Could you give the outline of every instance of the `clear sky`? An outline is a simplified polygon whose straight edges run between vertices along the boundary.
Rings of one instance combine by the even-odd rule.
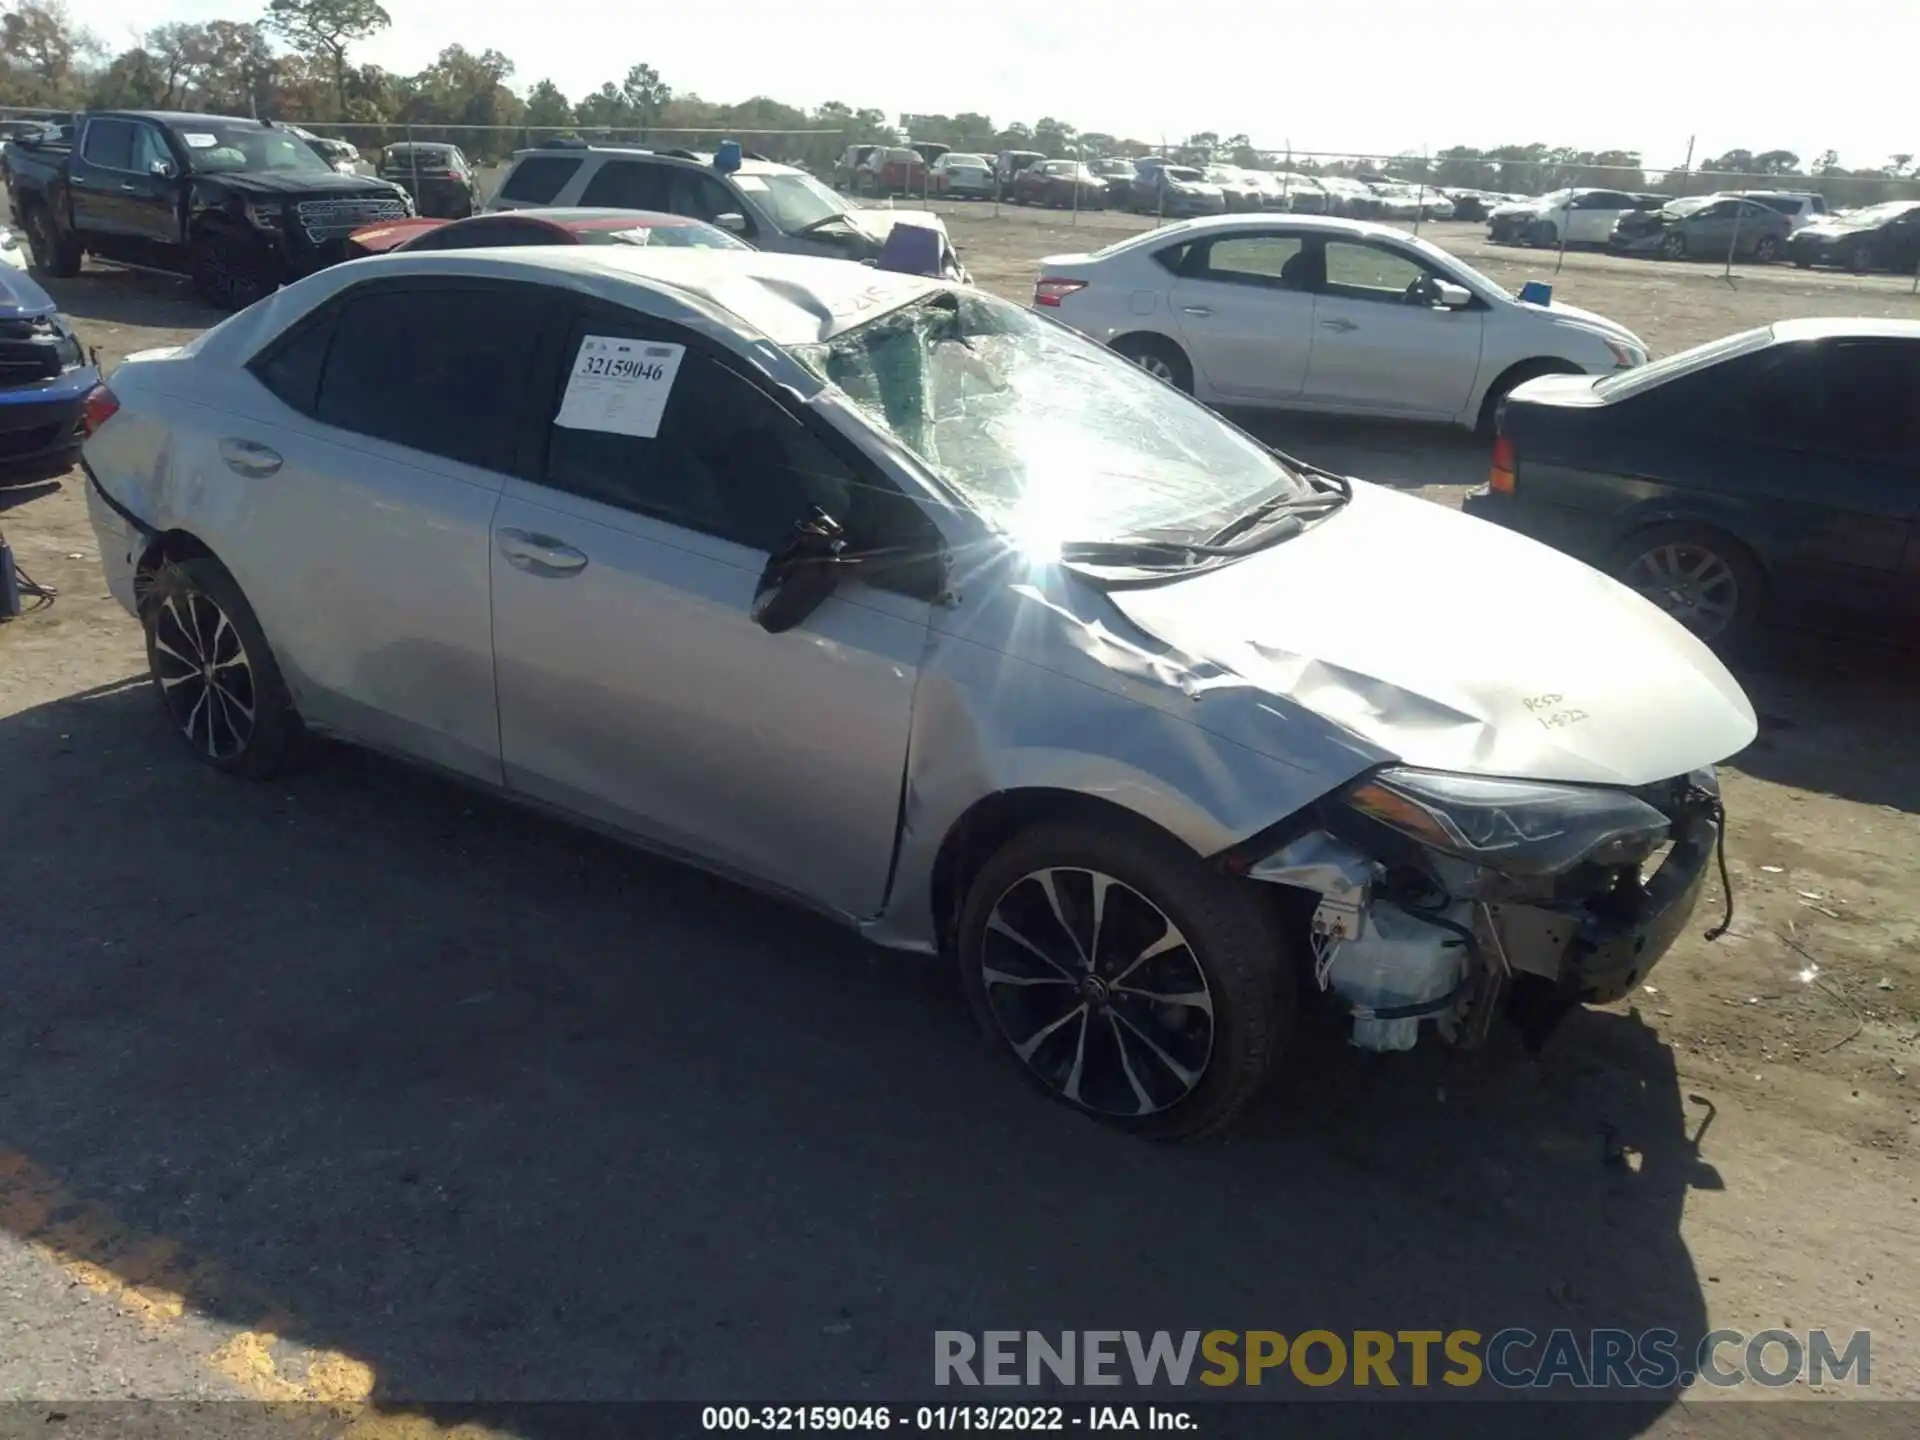
[[[973,0],[953,6],[829,0],[786,6],[771,0],[560,0],[384,0],[395,24],[356,55],[395,71],[419,70],[447,43],[500,50],[516,62],[516,87],[549,77],[575,99],[644,60],[678,91],[726,102],[761,94],[805,107],[832,100],[898,113],[984,111],[998,124],[1050,115],[1081,129],[1176,141],[1197,130],[1247,134],[1261,147],[1378,153],[1509,142],[1638,150],[1652,169],[1680,164],[1692,135],[1701,159],[1734,148],[1795,150],[1805,161],[1832,147],[1850,167],[1881,165],[1890,152],[1920,152],[1920,8],[1911,0],[1827,0],[1811,7],[1768,0],[1551,0],[1343,0],[1321,7],[1238,0]],[[265,6],[252,0],[70,0],[72,12],[116,49],[163,20],[254,19]]]

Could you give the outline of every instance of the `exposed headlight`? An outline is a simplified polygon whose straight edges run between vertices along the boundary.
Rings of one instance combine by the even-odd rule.
[[[279,227],[284,209],[283,205],[277,202],[247,202],[246,213],[249,220],[256,227],[265,230],[274,230]]]
[[[0,226],[0,250],[10,251],[19,248],[19,239],[9,227]]]
[[[1645,363],[1647,358],[1645,351],[1633,345],[1608,337],[1602,337],[1605,345],[1614,358],[1617,368],[1632,368]]]
[[[1586,860],[1605,865],[1631,864],[1647,857],[1667,838],[1670,823],[1659,811],[1624,790],[1485,778],[1393,767],[1376,773],[1344,797],[1349,808],[1432,849],[1508,875],[1552,877]]]

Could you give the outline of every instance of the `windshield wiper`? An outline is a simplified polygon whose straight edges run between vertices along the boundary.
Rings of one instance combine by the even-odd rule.
[[[802,237],[836,222],[846,223],[851,228],[856,228],[848,218],[851,212],[837,212],[810,223],[791,233],[792,238]]]
[[[1159,540],[1149,538],[1066,542],[1059,548],[1062,562],[1144,569],[1184,569],[1215,560],[1237,558],[1300,532],[1305,527],[1302,516],[1285,513],[1256,539],[1235,542]]]
[[[1351,487],[1340,477],[1328,477],[1339,481],[1338,485],[1304,495],[1297,494],[1289,487],[1256,503],[1206,538],[1205,544],[1219,548],[1277,519],[1289,519],[1294,522],[1291,528],[1273,527],[1275,533],[1261,536],[1262,544],[1289,537],[1299,532],[1307,520],[1320,518],[1345,504],[1351,497]]]

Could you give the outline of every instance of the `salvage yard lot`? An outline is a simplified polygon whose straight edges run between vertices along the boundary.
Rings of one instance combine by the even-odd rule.
[[[339,749],[293,780],[249,787],[192,766],[154,711],[137,628],[106,598],[77,474],[0,491],[0,529],[56,602],[0,630],[0,1337],[0,1395],[363,1398],[899,1398],[926,1390],[934,1328],[1578,1326],[1872,1329],[1874,1395],[1920,1398],[1920,663],[1920,654],[1797,634],[1742,670],[1762,732],[1726,775],[1737,920],[1725,940],[1703,942],[1720,890],[1630,1004],[1574,1017],[1544,1055],[1363,1057],[1315,1033],[1232,1143],[1182,1152],[1144,1147],[1037,1101],[977,1042],[952,978],[730,887],[361,752]],[[1662,353],[1776,317],[1823,314],[1920,316],[1908,279],[1710,267],[1568,255],[1486,247],[1476,225],[1422,227],[1503,283],[1552,278],[1558,297],[1621,319]],[[1449,502],[1485,475],[1485,445],[1453,432],[1263,418],[1248,423],[1304,457]],[[1097,247],[1146,221],[960,205],[942,207],[977,280],[1024,300],[1040,256]],[[164,280],[90,272],[55,291],[106,361],[185,338],[216,318]],[[1444,590],[1409,597],[1409,626],[1499,626],[1502,616],[1450,610]],[[1597,1433],[1663,1433],[1676,1417],[1607,1406]],[[1847,1434],[1909,1433],[1910,1410],[1850,1417]]]

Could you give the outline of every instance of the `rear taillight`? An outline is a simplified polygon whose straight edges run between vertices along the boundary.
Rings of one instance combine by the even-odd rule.
[[[98,431],[120,408],[120,401],[104,383],[93,387],[83,399],[81,410],[81,423],[84,436],[90,436]]]
[[[1041,278],[1035,282],[1034,305],[1058,308],[1064,298],[1085,288],[1088,282],[1078,280],[1055,278]]]
[[[1512,495],[1515,488],[1517,461],[1514,445],[1510,438],[1503,436],[1495,439],[1488,487],[1493,491]]]

